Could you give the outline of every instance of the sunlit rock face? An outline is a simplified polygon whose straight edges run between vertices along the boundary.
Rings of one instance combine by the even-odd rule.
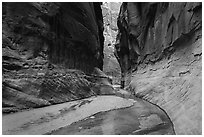
[[[118,84],[120,81],[120,67],[118,62],[114,54],[115,48],[114,48],[116,37],[118,31],[117,24],[117,18],[119,13],[120,7],[122,3],[118,2],[104,2],[102,6],[101,5],[102,10],[104,25],[104,31],[103,33],[105,38],[104,45],[104,60],[103,71],[112,78],[113,84]]]
[[[18,109],[22,109],[32,107],[40,107],[48,105],[82,98],[97,94],[100,94],[95,86],[96,83],[87,80],[86,74],[91,74],[95,68],[103,69],[103,45],[104,41],[103,32],[103,18],[100,5],[103,3],[67,3],[37,2],[31,3],[27,2],[23,3],[22,2],[16,3],[10,2],[12,3],[3,3],[2,22],[2,51],[3,88],[3,106],[6,111],[15,111]]]
[[[117,36],[116,48],[119,62],[121,66],[121,70],[125,79],[126,85],[129,84],[127,88],[136,96],[158,105],[166,111],[172,121],[173,122],[176,134],[202,134],[202,108],[201,104],[202,82],[202,42],[201,40],[202,36],[201,32],[202,24],[202,3],[123,3],[121,7],[117,23],[118,24],[119,32]],[[133,74],[129,77],[129,72]]]

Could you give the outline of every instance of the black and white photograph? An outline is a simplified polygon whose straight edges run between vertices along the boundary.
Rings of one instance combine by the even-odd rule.
[[[202,2],[183,2],[123,1],[66,1],[46,1],[11,1],[1,1],[2,15],[2,53],[2,117],[2,135],[202,135]]]

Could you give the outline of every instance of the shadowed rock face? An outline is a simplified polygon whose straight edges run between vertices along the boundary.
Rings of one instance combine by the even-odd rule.
[[[118,24],[119,32],[117,37],[116,52],[121,67],[122,75],[127,86],[127,89],[136,96],[158,105],[166,111],[172,121],[173,122],[176,134],[202,134],[202,94],[202,42],[201,40],[202,36],[201,32],[202,24],[202,3],[123,3],[121,7],[118,19]]]
[[[95,69],[95,67],[102,69],[103,65],[103,44],[104,40],[103,33],[103,18],[100,3],[51,3],[42,2],[38,3],[34,2],[35,3],[15,3],[11,2],[9,3],[3,3],[2,22],[3,25],[2,30],[2,38],[3,78],[3,108],[4,112],[16,111],[19,109],[34,107],[40,107],[57,103],[84,98],[96,94],[100,94],[101,83],[93,82],[89,80],[93,77],[85,74],[91,74]],[[111,86],[105,85],[111,90]]]
[[[148,64],[154,63],[170,55],[177,47],[174,46],[175,44],[180,38],[191,35],[192,33],[196,32],[201,29],[201,3],[133,3],[127,2],[129,3],[123,3],[121,7],[117,23],[119,30],[118,37],[117,35],[116,49],[117,49],[116,53],[121,66],[121,70],[124,75],[130,70],[136,69],[138,64],[142,64],[144,63]]]
[[[96,67],[102,69],[103,63],[103,21],[100,3],[3,3],[3,41],[5,41],[14,48],[20,49],[21,48],[24,52],[28,50],[32,53],[30,58],[35,58],[41,52],[45,53],[48,57],[48,61],[53,64],[61,65],[67,68],[78,69],[82,70],[86,72],[92,72],[93,68]],[[16,69],[20,67],[19,64],[15,64]],[[8,69],[12,67],[7,64],[6,67]],[[2,47],[7,47],[4,42]]]

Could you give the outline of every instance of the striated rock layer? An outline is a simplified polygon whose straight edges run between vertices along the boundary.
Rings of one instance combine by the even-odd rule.
[[[20,50],[22,54],[26,54],[25,58],[27,59],[34,58],[40,54],[40,52],[47,53],[50,64],[51,63],[64,66],[67,68],[71,68],[78,69],[88,72],[92,71],[94,67],[98,67],[102,70],[103,62],[103,43],[104,39],[103,34],[103,23],[102,12],[100,6],[101,3],[30,3],[3,3],[3,48],[8,47],[15,49]],[[27,57],[26,51],[31,51],[30,57]]]
[[[36,2],[32,3],[26,2],[25,3],[19,2],[17,3],[11,2],[9,3],[3,3],[2,22],[2,37],[3,45],[2,43],[3,89],[2,93],[3,97],[3,111],[8,112],[31,107],[40,107],[52,104],[79,99],[93,95],[100,94],[101,89],[99,85],[106,85],[104,88],[111,90],[106,84],[98,83],[95,81],[90,81],[92,74],[96,69],[102,69],[103,65],[103,44],[104,40],[103,33],[103,20],[101,8],[101,3],[56,3]]]
[[[201,102],[202,84],[201,86],[202,78],[202,43],[201,39],[202,35],[201,33],[202,23],[202,3],[123,3],[121,7],[117,23],[119,28],[119,32],[117,37],[116,52],[117,57],[121,66],[122,76],[123,77],[127,87],[136,96],[158,105],[165,110],[173,122],[176,134],[202,134],[202,111]]]

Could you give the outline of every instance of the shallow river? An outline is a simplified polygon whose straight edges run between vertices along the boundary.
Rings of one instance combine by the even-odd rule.
[[[98,96],[81,100],[69,102],[37,109],[5,115],[2,118],[2,134],[10,134],[14,135],[19,134],[25,134],[29,135],[34,134],[73,134],[81,134],[85,135],[92,134],[106,134],[104,135],[116,134],[174,134],[173,126],[167,115],[160,109],[158,107],[140,99],[127,99],[116,96]]]

